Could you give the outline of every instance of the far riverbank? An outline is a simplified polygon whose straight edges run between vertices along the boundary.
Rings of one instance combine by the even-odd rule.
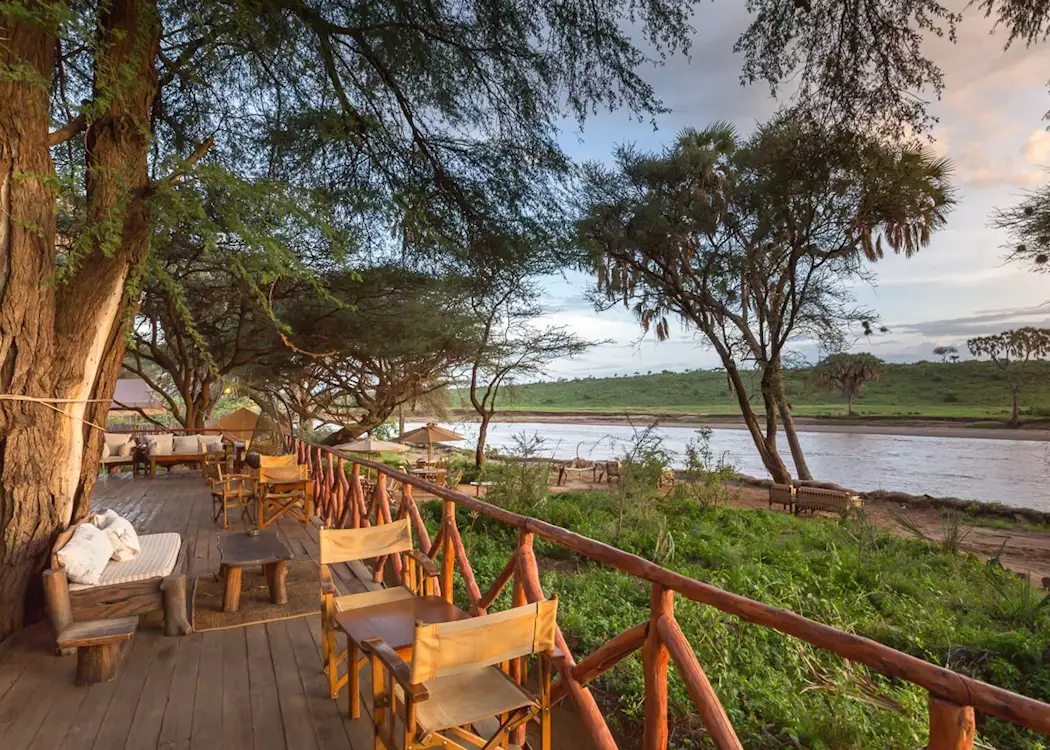
[[[1050,422],[1041,422],[1014,428],[984,420],[867,417],[855,418],[828,418],[796,417],[795,422],[801,432],[861,434],[899,436],[1012,440],[1050,442]],[[694,429],[702,427],[746,430],[741,417],[729,415],[708,415],[673,413],[637,413],[617,414],[594,412],[547,412],[537,411],[500,411],[492,421],[504,423],[524,422],[575,425],[644,426],[658,418],[662,425]],[[474,411],[453,409],[452,422],[476,422]]]

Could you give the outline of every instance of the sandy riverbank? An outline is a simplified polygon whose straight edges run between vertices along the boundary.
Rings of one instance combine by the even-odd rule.
[[[875,418],[870,421],[820,418],[798,417],[795,421],[801,432],[814,432],[939,437],[949,437],[1050,442],[1050,430],[1041,425],[1037,427],[1008,428],[979,426],[979,422],[913,419],[895,419]],[[624,415],[578,412],[564,412],[519,411],[498,414],[494,421],[512,423],[516,422],[603,425],[647,424],[659,415],[640,414]],[[704,426],[721,429],[747,429],[739,417],[722,415],[701,415],[676,414],[659,416],[662,425],[695,429]],[[470,419],[470,411],[455,414],[456,419]]]

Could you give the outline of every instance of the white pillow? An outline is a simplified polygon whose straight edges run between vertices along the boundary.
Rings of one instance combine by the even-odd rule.
[[[108,442],[104,442],[102,449],[102,458],[106,458],[111,456],[111,451],[110,446]]]
[[[130,442],[120,445],[118,450],[117,455],[121,457],[127,457],[131,456],[135,446],[134,443]]]
[[[98,585],[104,569],[113,553],[112,543],[104,532],[89,522],[78,525],[71,539],[57,554],[58,563],[65,569],[68,581],[88,585]]]
[[[194,455],[202,452],[200,446],[200,436],[194,435],[175,436],[173,452],[176,455]]]
[[[131,559],[141,551],[141,547],[138,536],[131,523],[111,509],[106,509],[94,517],[93,523],[105,533],[114,549],[110,559],[117,561],[123,561]]]
[[[106,432],[104,435],[104,441],[110,450],[110,455],[116,455],[120,446],[129,442],[134,438],[128,434]]]
[[[151,455],[171,455],[173,452],[174,436],[171,434],[161,434],[151,438],[148,443],[148,450]]]
[[[199,437],[199,448],[201,453],[210,452],[223,452],[224,450],[221,436],[214,436],[208,435]]]

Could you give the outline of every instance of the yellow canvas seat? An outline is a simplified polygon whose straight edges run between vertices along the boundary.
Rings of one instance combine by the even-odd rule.
[[[487,749],[508,748],[512,733],[534,719],[540,720],[540,750],[551,750],[550,685],[555,636],[557,599],[517,607],[500,613],[456,621],[430,624],[416,623],[412,648],[412,662],[409,666],[395,650],[378,638],[365,641],[363,647],[371,659],[376,750],[419,750],[435,747],[457,750],[480,746]],[[539,656],[538,690],[535,695],[513,681],[501,668],[513,661],[533,655]],[[492,737],[481,737],[473,725],[486,719],[497,719],[498,726]]]
[[[343,612],[412,598],[415,594],[404,586],[398,586],[361,593],[345,595],[336,597],[334,601],[336,612]]]
[[[421,731],[436,732],[455,727],[469,726],[486,718],[508,713],[527,707],[538,710],[539,704],[536,698],[528,693],[497,667],[487,667],[480,670],[434,678],[424,683],[428,693],[427,700],[416,703],[416,721]],[[403,691],[399,686],[395,686],[399,704],[403,705]]]
[[[368,608],[381,607],[385,615],[389,616],[389,606],[399,602],[410,603],[418,596],[433,594],[437,568],[425,555],[413,549],[410,520],[406,518],[389,523],[360,529],[320,529],[319,534],[319,551],[321,586],[322,649],[324,668],[329,680],[330,695],[334,700],[344,685],[349,685],[349,708],[351,719],[360,716],[359,671],[364,662],[355,643],[348,642],[346,649],[340,650],[337,643],[336,617],[347,612],[360,612],[366,619]],[[329,565],[374,559],[379,567],[391,555],[402,555],[402,580],[395,586],[356,594],[338,595]],[[340,676],[339,669],[344,660],[347,666],[346,673]]]

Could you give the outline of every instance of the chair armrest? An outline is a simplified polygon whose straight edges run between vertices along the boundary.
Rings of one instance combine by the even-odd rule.
[[[439,577],[439,570],[435,562],[429,558],[426,554],[420,551],[412,549],[406,552],[407,556],[415,561],[421,568],[428,577]]]
[[[327,565],[319,565],[320,575],[320,583],[322,595],[332,595],[334,596],[338,594],[335,584],[330,571]]]
[[[381,639],[367,639],[360,644],[362,651],[373,656],[381,662],[394,680],[400,685],[407,695],[420,702],[429,698],[429,693],[423,684],[412,684],[410,677],[411,673],[409,665],[402,659],[400,655]]]

